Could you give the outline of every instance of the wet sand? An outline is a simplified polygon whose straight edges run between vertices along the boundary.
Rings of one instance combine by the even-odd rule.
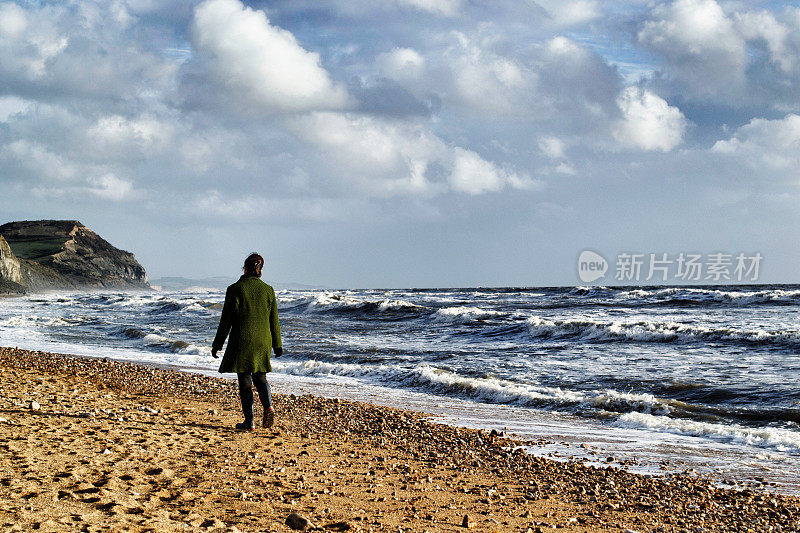
[[[799,531],[800,499],[750,490],[736,491],[718,488],[701,478],[677,475],[647,477],[612,468],[598,468],[537,458],[517,448],[525,443],[482,431],[435,424],[418,413],[360,403],[308,396],[275,395],[277,418],[274,428],[239,433],[232,428],[240,419],[237,391],[232,381],[134,364],[0,347],[0,531],[291,531],[286,519],[294,512],[311,522],[307,528],[328,531],[537,531],[602,532]]]

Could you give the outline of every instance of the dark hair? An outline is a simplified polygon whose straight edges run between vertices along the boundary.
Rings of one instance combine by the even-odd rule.
[[[254,275],[258,277],[261,277],[264,260],[259,254],[254,252],[249,255],[245,260],[244,265],[244,270],[246,275]]]

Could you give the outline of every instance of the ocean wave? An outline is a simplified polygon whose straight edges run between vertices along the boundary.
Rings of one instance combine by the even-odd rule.
[[[197,305],[202,307],[205,309],[218,310],[222,310],[224,303],[219,301],[215,302],[203,300],[197,301]]]
[[[32,315],[16,315],[4,319],[0,319],[0,326],[22,327],[41,326],[49,327],[66,326],[79,322],[75,320],[69,320],[63,317],[52,317]]]
[[[754,329],[750,330],[723,327],[717,328],[698,326],[675,322],[662,322],[640,321],[633,322],[615,321],[611,322],[581,319],[552,320],[534,316],[527,319],[529,333],[535,338],[576,338],[588,341],[611,341],[626,340],[640,342],[662,342],[731,341],[767,345],[800,345],[800,335],[795,331],[771,331]]]
[[[688,436],[694,436],[712,439],[733,444],[742,444],[774,449],[779,451],[800,452],[800,432],[780,428],[768,427],[752,428],[734,424],[712,423],[656,415],[638,412],[632,412],[621,415],[615,423],[619,427],[654,430]]]
[[[763,304],[781,304],[785,305],[800,304],[800,290],[794,289],[733,290],[727,290],[703,288],[672,287],[670,288],[648,289],[634,289],[621,292],[617,295],[617,299],[625,299],[644,303],[648,300],[658,300],[662,305],[677,304],[717,305],[745,306]]]
[[[485,319],[504,314],[498,311],[482,309],[477,307],[459,306],[454,307],[446,307],[438,310],[433,314],[433,319],[439,321],[462,323]]]
[[[207,313],[211,311],[217,311],[222,309],[223,303],[218,301],[212,301],[191,297],[183,297],[178,299],[166,296],[162,296],[155,299],[150,298],[144,299],[142,298],[128,299],[120,304],[124,306],[146,307],[150,313],[157,314],[186,313]]]
[[[199,346],[186,341],[174,339],[154,333],[150,333],[137,328],[130,327],[121,330],[121,335],[131,339],[139,340],[144,346],[164,348],[173,353],[181,354],[204,355],[210,355],[211,351],[209,347],[205,346]]]
[[[601,286],[577,286],[575,287],[571,287],[567,292],[567,294],[575,296],[581,296],[583,297],[588,296],[590,297],[603,295],[607,295],[617,289]]]
[[[274,362],[275,371],[292,375],[315,376],[336,376],[363,379],[384,385],[416,388],[436,393],[453,394],[494,403],[511,403],[523,405],[540,405],[565,402],[573,404],[584,399],[582,394],[557,389],[539,388],[495,378],[471,378],[427,365],[411,368],[405,368],[384,364],[372,365],[345,363],[315,360],[308,360],[300,362]]]
[[[348,312],[367,312],[372,311],[383,312],[427,309],[422,306],[400,299],[387,299],[373,300],[354,297],[346,293],[323,292],[292,298],[282,298],[281,303],[285,306],[291,308],[302,308],[307,312],[327,312],[331,311]]]
[[[524,407],[545,408],[590,414],[594,412],[619,413],[639,410],[649,413],[666,414],[671,413],[670,401],[657,398],[649,394],[627,393],[608,389],[590,392],[574,391],[556,387],[548,387],[516,382],[496,377],[470,377],[429,365],[405,368],[387,364],[360,364],[315,360],[300,361],[273,361],[274,371],[287,374],[313,377],[328,376],[354,378],[392,387],[411,388],[434,394],[452,395],[486,403],[509,404]]]
[[[706,407],[643,393],[625,392],[608,389],[592,391],[579,391],[521,383],[494,377],[470,377],[429,365],[410,368],[402,368],[387,364],[368,365],[315,360],[297,361],[273,361],[273,370],[285,374],[319,378],[350,379],[400,389],[411,389],[430,394],[461,398],[487,404],[500,404],[528,408],[565,412],[584,417],[610,421],[614,426],[641,429],[646,429],[707,438],[733,443],[760,446],[783,451],[800,451],[800,433],[789,429],[765,427],[747,427],[737,424],[736,410],[715,409],[716,415],[708,414]]]
[[[179,305],[181,305],[180,312],[185,313],[192,312],[207,313],[210,311],[221,311],[223,307],[223,302],[213,302],[201,300],[200,301],[184,302],[179,302]]]
[[[610,389],[606,389],[589,395],[584,399],[584,403],[596,408],[606,411],[617,412],[640,411],[665,415],[669,414],[672,410],[669,400],[662,400],[651,394],[643,393],[639,393],[621,392]]]

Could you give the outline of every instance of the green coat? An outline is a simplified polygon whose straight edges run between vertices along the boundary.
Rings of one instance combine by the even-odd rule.
[[[273,288],[255,276],[242,276],[236,284],[228,286],[219,326],[212,345],[213,349],[220,351],[230,331],[230,337],[219,368],[219,373],[251,373],[271,371],[270,356],[273,347],[281,347],[280,328],[278,318],[276,295]]]

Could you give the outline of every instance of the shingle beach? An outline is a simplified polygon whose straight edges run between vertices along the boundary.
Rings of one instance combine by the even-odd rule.
[[[481,431],[431,423],[424,414],[355,402],[309,396],[275,395],[278,418],[274,428],[239,433],[231,429],[240,416],[235,382],[191,373],[120,362],[0,347],[0,531],[291,531],[293,527],[321,531],[427,531],[712,532],[787,532],[800,530],[800,498],[764,492],[718,488],[705,479],[685,475],[645,476],[614,468],[599,468],[535,457],[521,448],[532,444]]]

